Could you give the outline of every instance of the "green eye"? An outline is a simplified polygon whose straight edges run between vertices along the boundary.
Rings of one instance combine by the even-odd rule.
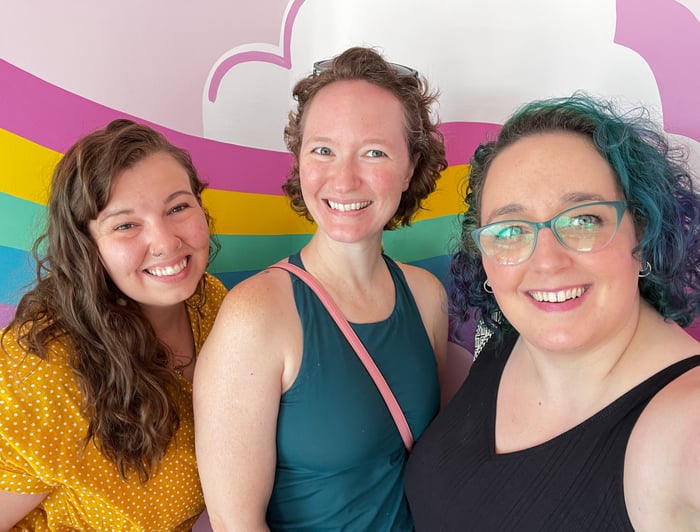
[[[592,215],[583,215],[575,218],[571,220],[571,225],[575,225],[577,226],[593,228],[593,227],[601,225],[601,221],[599,217]]]
[[[603,226],[603,222],[600,217],[592,214],[584,214],[568,217],[563,217],[557,220],[556,226],[561,229],[566,230],[591,231],[596,230]]]
[[[493,238],[497,240],[511,240],[516,239],[522,236],[523,232],[523,228],[521,226],[511,225],[494,228],[493,234]]]

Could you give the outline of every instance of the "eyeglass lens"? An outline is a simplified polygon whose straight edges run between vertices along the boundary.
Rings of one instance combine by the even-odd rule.
[[[561,244],[572,250],[580,252],[593,252],[604,248],[613,238],[619,225],[623,210],[613,202],[602,202],[583,205],[565,210],[547,222],[538,223],[521,220],[510,220],[489,224],[475,231],[481,251],[488,257],[502,265],[518,264],[529,258],[535,247],[539,230],[546,227],[551,229]]]

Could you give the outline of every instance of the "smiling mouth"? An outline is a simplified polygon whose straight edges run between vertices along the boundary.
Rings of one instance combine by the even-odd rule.
[[[573,299],[581,297],[587,289],[583,287],[579,287],[570,289],[551,292],[539,291],[529,291],[528,294],[534,299],[539,302],[561,303]]]
[[[185,269],[187,265],[189,260],[189,256],[186,256],[180,263],[162,268],[157,267],[155,268],[149,268],[145,270],[148,274],[158,277],[169,276],[175,275],[179,273]]]
[[[327,203],[331,209],[339,211],[344,212],[356,211],[364,209],[372,203],[371,201],[367,201],[348,203],[338,203],[331,200],[327,200]]]

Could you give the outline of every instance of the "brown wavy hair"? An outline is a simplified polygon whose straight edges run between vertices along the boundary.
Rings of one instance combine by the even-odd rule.
[[[88,225],[109,202],[112,183],[117,175],[155,152],[165,152],[181,164],[188,174],[192,191],[201,204],[201,194],[206,185],[200,180],[188,153],[167,141],[165,137],[151,128],[125,119],[112,121],[106,128],[87,135],[70,148],[55,168],[49,197],[47,230],[33,245],[32,254],[36,264],[36,284],[21,298],[14,318],[2,335],[14,331],[22,348],[44,359],[49,359],[52,342],[60,339],[66,343],[70,351],[68,363],[76,376],[83,394],[83,412],[89,423],[85,443],[92,441],[115,464],[123,479],[134,471],[144,483],[157,468],[179,425],[178,403],[180,388],[177,376],[170,366],[168,349],[159,341],[153,328],[138,304],[123,294],[112,281],[101,262],[98,249],[89,232]],[[210,259],[218,250],[219,244],[213,237],[210,246]],[[204,278],[196,288],[203,302]],[[211,231],[213,221],[205,211]]]
[[[352,47],[334,58],[327,69],[315,72],[297,82],[293,90],[293,96],[297,103],[296,111],[291,112],[283,134],[289,151],[294,155],[294,162],[287,180],[282,187],[295,211],[309,220],[314,221],[304,201],[301,189],[298,163],[303,136],[305,112],[315,96],[320,90],[334,82],[348,80],[364,80],[387,90],[396,96],[403,106],[404,112],[406,141],[411,159],[415,164],[415,169],[408,188],[402,195],[397,211],[385,227],[386,231],[409,225],[413,216],[422,205],[422,201],[434,190],[441,171],[447,167],[443,137],[438,128],[440,122],[431,115],[431,107],[436,101],[438,94],[429,90],[427,82],[424,78],[400,73],[374,49],[363,47]]]

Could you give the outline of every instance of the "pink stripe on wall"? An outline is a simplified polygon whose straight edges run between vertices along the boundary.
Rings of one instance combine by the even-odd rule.
[[[700,25],[694,14],[684,6],[675,1],[665,0],[645,0],[644,9],[640,9],[640,2],[636,0],[617,0],[617,22],[614,41],[633,50],[644,58],[651,68],[657,83],[663,108],[664,129],[668,132],[686,136],[700,142],[700,71],[697,67],[700,63]]]
[[[63,153],[79,138],[89,132],[102,127],[115,118],[129,118],[139,122],[147,123],[167,136],[171,142],[189,151],[203,179],[214,189],[279,195],[291,162],[291,156],[287,153],[269,151],[235,145],[189,135],[159,126],[91,101],[48,83],[0,59],[0,79],[2,83],[2,97],[0,101],[0,127],[47,148]]]
[[[0,100],[0,127],[47,148],[63,153],[79,138],[89,132],[102,127],[115,118],[127,118],[146,123],[165,134],[173,143],[189,151],[203,179],[214,189],[275,195],[281,195],[281,187],[291,166],[291,154],[241,146],[189,135],[160,126],[107,107],[64,90],[18,68],[0,59],[0,74],[3,96]],[[494,137],[501,127],[495,124],[454,122],[442,124],[441,129],[445,137],[449,165],[466,164],[476,146],[485,139]]]

